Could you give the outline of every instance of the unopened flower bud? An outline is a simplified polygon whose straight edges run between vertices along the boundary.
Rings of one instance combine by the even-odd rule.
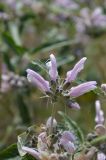
[[[49,74],[52,81],[56,82],[57,76],[58,78],[57,66],[56,59],[54,55],[52,53],[50,56],[50,61],[46,63],[47,66],[49,70]]]
[[[106,84],[102,84],[101,87],[104,92],[106,92]]]
[[[95,103],[96,113],[95,122],[98,124],[103,124],[104,120],[104,113],[101,109],[101,105],[99,100],[98,99]]]
[[[64,131],[62,134],[61,140],[62,139],[67,140],[73,142],[74,142],[76,138],[75,137],[73,133],[69,131]]]
[[[68,131],[64,131],[62,134],[62,136],[60,140],[60,143],[63,147],[69,154],[73,154],[74,153],[76,148],[75,147],[74,143],[73,142],[75,141],[75,137],[72,132]]]
[[[51,117],[49,117],[46,123],[46,128],[48,129],[52,127],[52,128],[56,128],[57,124],[57,122],[55,118]],[[52,126],[51,127],[51,125],[52,125]]]
[[[73,154],[74,153],[76,148],[75,147],[74,143],[73,143],[70,141],[64,140],[66,139],[62,139],[61,138],[60,143],[63,147],[69,154]]]
[[[99,124],[95,126],[95,130],[98,135],[102,135],[106,134],[106,129],[104,125],[100,124]]]
[[[69,108],[75,109],[79,110],[80,109],[80,105],[76,102],[72,102],[70,99],[67,104]]]

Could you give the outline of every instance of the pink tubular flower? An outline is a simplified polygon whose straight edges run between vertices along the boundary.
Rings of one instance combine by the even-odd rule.
[[[101,109],[100,101],[98,99],[95,103],[96,113],[95,122],[98,124],[103,124],[104,120],[104,114],[102,110]]]
[[[67,76],[65,80],[65,84],[68,83],[69,83],[75,80],[79,72],[84,68],[84,64],[87,58],[85,57],[84,57],[78,62],[77,63],[72,70],[71,70],[67,72]]]
[[[75,151],[75,146],[73,142],[75,141],[75,137],[72,132],[68,131],[64,131],[60,140],[60,143],[63,147],[69,154],[73,154]]]
[[[98,153],[97,156],[97,160],[106,160],[106,155],[103,153]]]
[[[67,141],[63,139],[62,138],[60,142],[63,147],[69,154],[73,154],[75,151],[75,147],[74,143],[70,142],[72,141]]]
[[[76,97],[78,97],[92,90],[96,89],[96,83],[97,85],[96,81],[89,81],[91,82],[86,82],[75,87],[72,87],[69,92],[69,96]]]
[[[75,141],[75,137],[73,133],[69,131],[64,131],[61,138],[65,140],[67,140],[73,142]]]
[[[47,81],[40,75],[34,71],[30,69],[27,69],[27,75],[28,81],[35,85],[42,91],[45,93],[46,92],[51,92],[50,89],[49,82]]]
[[[76,102],[69,101],[68,104],[69,109],[70,108],[79,110],[80,109],[80,105]]]
[[[38,160],[42,160],[40,158],[40,156],[39,152],[38,152],[31,148],[23,146],[22,149],[24,151],[31,155]]]
[[[77,3],[76,3],[72,0],[55,0],[55,2],[56,6],[65,7],[65,8],[74,9],[78,9],[78,7],[79,7]]]
[[[50,62],[47,63],[49,70],[49,74],[52,81],[56,82],[57,76],[58,76],[57,67],[56,59],[54,55],[52,53],[50,56]]]

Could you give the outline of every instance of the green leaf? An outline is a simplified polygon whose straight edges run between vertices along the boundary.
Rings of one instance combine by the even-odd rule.
[[[20,116],[22,120],[23,124],[30,124],[30,120],[31,122],[29,111],[27,106],[25,102],[24,103],[24,98],[22,94],[20,93],[19,92],[16,96],[16,100],[17,106],[19,110]]]
[[[23,159],[19,156],[16,157],[7,159],[5,160],[21,160]]]
[[[28,154],[24,151],[22,149],[23,146],[30,146],[30,143],[32,139],[33,135],[35,135],[37,130],[37,126],[36,125],[32,125],[34,126],[29,127],[26,132],[24,132],[18,136],[18,140],[17,145],[19,153],[22,158],[22,160],[35,160],[35,158],[34,158],[30,155]]]
[[[17,55],[21,55],[26,52],[26,49],[16,44],[12,37],[11,36],[8,32],[4,32],[2,35],[3,38],[6,43]]]
[[[30,12],[31,13],[26,13],[20,17],[20,21],[21,23],[19,24],[19,28],[20,34],[22,32],[25,26],[27,21],[33,19],[35,20],[36,16],[35,14]]]
[[[65,124],[68,128],[68,129],[73,131],[76,135],[79,141],[82,143],[84,142],[84,136],[82,131],[79,127],[78,124],[69,117],[64,113],[60,111],[58,112],[60,116],[61,115],[63,117]]]
[[[42,44],[39,46],[30,51],[31,54],[34,54],[38,52],[46,52],[62,47],[72,45],[78,43],[77,41],[73,40],[55,40],[57,41],[49,42]]]
[[[19,155],[18,152],[17,148],[17,144],[13,144],[11,145],[7,148],[1,151],[0,152],[0,160],[4,160],[15,157]]]
[[[17,24],[13,23],[14,22],[9,22],[8,24],[11,35],[15,43],[19,46],[21,46],[21,38],[20,40],[19,30]]]
[[[63,56],[62,55],[60,61],[59,59],[57,64],[59,68],[61,66],[62,66],[70,62],[74,61],[75,57],[72,55],[70,55],[65,57]]]
[[[22,156],[26,155],[26,151],[25,153],[22,149],[22,145],[23,147],[26,143],[28,135],[25,131],[23,134],[22,132],[22,134],[18,136],[18,140],[17,145],[20,156]]]
[[[10,71],[14,71],[14,67],[12,63],[11,64],[11,60],[8,53],[7,52],[3,52],[3,58],[7,66]]]
[[[24,155],[26,156],[22,157],[22,160],[35,160],[35,158],[34,158],[30,155],[26,154],[28,155]]]
[[[45,65],[40,61],[32,61],[32,63],[35,67],[33,68],[36,68],[36,66],[40,68],[41,70],[46,72],[48,74],[47,70],[46,65]]]

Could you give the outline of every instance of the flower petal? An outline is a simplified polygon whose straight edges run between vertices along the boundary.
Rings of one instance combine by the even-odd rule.
[[[69,83],[75,80],[78,74],[82,69],[83,71],[84,65],[84,64],[87,58],[85,57],[84,57],[78,62],[77,63],[72,70],[71,70],[67,72],[67,76],[65,80],[65,84],[68,83]]]
[[[75,109],[79,110],[80,109],[80,105],[76,102],[68,101],[68,104],[69,108]]]
[[[64,131],[62,134],[61,140],[62,139],[69,141],[74,142],[76,138],[75,137],[73,133],[69,131]]]
[[[31,148],[23,146],[22,149],[24,151],[36,158],[37,160],[41,160],[40,157],[40,156],[39,152],[38,152]]]
[[[60,142],[63,147],[69,154],[73,154],[75,151],[75,147],[74,143],[70,142],[72,141],[67,141],[63,139],[62,138]]]
[[[106,160],[106,155],[103,153],[99,152],[97,155],[97,160]]]
[[[48,62],[49,64],[49,74],[52,81],[56,82],[57,76],[58,78],[57,66],[56,59],[54,55],[52,53],[50,56],[50,62]]]
[[[96,89],[96,83],[97,85],[96,81],[89,81],[91,82],[86,82],[75,87],[72,87],[69,93],[70,96],[74,97],[78,97],[92,90]]]
[[[47,81],[40,75],[36,72],[30,69],[27,69],[27,75],[28,81],[35,85],[41,90],[44,92],[50,92],[49,82]]]

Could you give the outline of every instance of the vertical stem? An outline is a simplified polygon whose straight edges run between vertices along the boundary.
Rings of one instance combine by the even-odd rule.
[[[1,80],[2,72],[2,56],[0,52],[0,87],[1,89],[1,84],[2,78]]]
[[[52,117],[55,117],[55,103],[53,103],[52,112]]]
[[[55,106],[53,102],[52,112],[51,119],[51,123],[50,134],[53,133],[53,121],[55,114]]]

